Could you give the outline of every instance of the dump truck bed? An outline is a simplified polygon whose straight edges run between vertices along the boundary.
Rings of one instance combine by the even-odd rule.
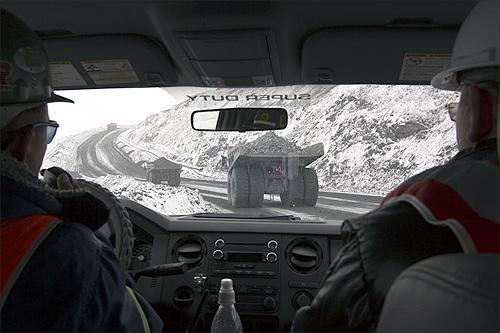
[[[161,157],[155,161],[146,163],[145,166],[146,169],[153,169],[170,170],[174,170],[181,169],[182,165],[171,161],[166,159],[166,158]]]
[[[297,152],[283,153],[275,152],[252,154],[244,153],[242,149],[236,148],[228,152],[228,159],[233,162],[228,169],[232,169],[235,165],[249,163],[263,163],[275,161],[283,161],[294,160],[295,163],[301,166],[307,166],[320,157],[324,155],[324,147],[322,143],[318,143],[305,148]]]

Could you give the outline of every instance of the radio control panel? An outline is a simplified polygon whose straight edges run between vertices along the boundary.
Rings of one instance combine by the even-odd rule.
[[[250,244],[244,240],[235,238],[231,239],[231,234],[230,238],[218,237],[214,242],[211,251],[211,275],[223,275],[252,276],[263,278],[274,278],[279,272],[279,263],[280,255],[277,251],[279,247],[279,241],[273,238],[263,239],[258,243],[254,241]]]
[[[233,279],[236,296],[236,305],[239,311],[257,313],[273,313],[279,308],[280,274],[280,237],[261,235],[252,238],[251,242],[245,237],[241,237],[237,234],[214,235],[213,246],[208,250],[211,255],[209,275],[209,289],[211,293],[210,303],[215,310],[217,294],[221,279],[227,277]]]

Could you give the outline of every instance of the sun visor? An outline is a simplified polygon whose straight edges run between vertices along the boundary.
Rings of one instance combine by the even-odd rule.
[[[241,32],[236,31],[196,32],[178,33],[178,39],[187,57],[204,85],[211,87],[240,87],[263,86],[273,86],[280,82],[279,64],[274,36],[271,31],[250,30]]]
[[[147,38],[137,35],[91,35],[49,39],[43,40],[48,54],[52,83],[55,89],[108,88],[166,86],[175,84],[178,80],[178,76],[172,65],[170,58],[158,44]]]
[[[302,79],[308,83],[363,84],[428,84],[434,75],[443,70],[448,64],[451,54],[455,37],[458,30],[450,28],[400,28],[345,28],[322,30],[310,35],[303,44],[302,55]]]

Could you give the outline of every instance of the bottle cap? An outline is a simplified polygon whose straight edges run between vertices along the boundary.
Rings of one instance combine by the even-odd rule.
[[[233,287],[233,283],[232,279],[226,278],[221,280],[221,286],[219,291],[218,298],[219,304],[223,304],[225,305],[230,304],[234,304],[235,302],[235,295]]]

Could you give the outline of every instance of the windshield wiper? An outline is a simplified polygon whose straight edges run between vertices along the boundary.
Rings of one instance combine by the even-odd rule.
[[[199,218],[208,218],[231,219],[249,219],[270,220],[268,219],[275,220],[297,221],[302,220],[298,217],[293,215],[257,215],[239,214],[217,213],[197,213],[188,216]]]

